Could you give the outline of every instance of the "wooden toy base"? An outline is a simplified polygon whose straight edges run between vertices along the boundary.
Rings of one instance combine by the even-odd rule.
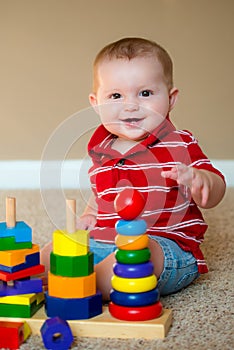
[[[104,307],[102,314],[88,320],[68,321],[74,336],[81,337],[111,338],[123,338],[121,339],[134,338],[155,339],[157,338],[162,339],[166,337],[172,322],[172,310],[168,309],[164,309],[161,317],[149,321],[139,322],[135,322],[123,321],[113,318],[108,311],[108,307]],[[32,334],[40,335],[40,329],[42,325],[47,317],[43,307],[31,318],[25,320],[31,328]],[[18,321],[23,319],[17,318],[1,318],[5,321]]]

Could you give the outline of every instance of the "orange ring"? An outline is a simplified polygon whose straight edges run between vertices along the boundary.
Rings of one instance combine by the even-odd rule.
[[[118,234],[115,239],[115,243],[118,248],[122,250],[140,250],[148,247],[148,242],[149,240],[148,235],[144,234],[145,235],[133,236],[128,236],[120,235]]]

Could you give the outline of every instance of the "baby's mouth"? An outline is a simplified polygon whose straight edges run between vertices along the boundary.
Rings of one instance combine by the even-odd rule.
[[[136,118],[132,117],[134,118],[127,118],[121,121],[128,125],[136,125],[140,124],[140,122],[144,119],[142,118]]]

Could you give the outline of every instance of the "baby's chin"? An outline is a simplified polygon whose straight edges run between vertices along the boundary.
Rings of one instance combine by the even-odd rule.
[[[110,127],[110,125],[105,125],[106,129],[111,133],[117,137],[125,140],[139,142],[143,140],[149,136],[151,132],[141,127],[131,126],[128,125],[127,128],[125,125],[121,125],[121,127],[117,128]]]
[[[129,140],[135,141],[136,142],[140,142],[147,138],[149,136],[150,132],[146,131],[143,133],[130,133],[130,132],[126,134],[125,133],[125,137]]]
[[[143,140],[149,136],[150,132],[146,130],[141,128],[137,128],[127,129],[123,128],[125,129],[120,130],[119,133],[114,134],[118,137],[129,140],[133,141],[138,142]]]

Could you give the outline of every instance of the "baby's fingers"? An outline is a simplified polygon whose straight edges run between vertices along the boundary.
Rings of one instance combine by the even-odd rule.
[[[76,229],[79,230],[86,230],[88,227],[87,223],[81,220],[77,220],[76,225]]]
[[[165,178],[169,178],[175,180],[176,182],[178,178],[178,174],[177,169],[176,167],[172,168],[171,170],[167,171],[163,171],[161,172],[161,176]]]
[[[179,164],[171,169],[170,171],[164,171],[161,173],[162,177],[167,178],[173,179],[173,180],[177,181],[177,183],[182,185],[191,187],[193,178],[193,169],[183,164]]]
[[[199,203],[199,206],[204,207],[205,207],[208,201],[209,197],[210,190],[209,187],[207,180],[206,182],[204,176],[202,177],[200,172],[195,169],[194,172],[194,177],[192,186],[191,191],[192,196],[197,203]]]
[[[203,186],[202,190],[201,191],[201,195],[202,197],[201,202],[201,206],[204,207],[205,207],[208,201],[209,195],[209,190],[208,186]]]
[[[193,169],[183,164],[179,164],[176,168],[177,168],[178,178],[177,180],[178,184],[179,184],[190,187],[191,189],[193,178]]]

